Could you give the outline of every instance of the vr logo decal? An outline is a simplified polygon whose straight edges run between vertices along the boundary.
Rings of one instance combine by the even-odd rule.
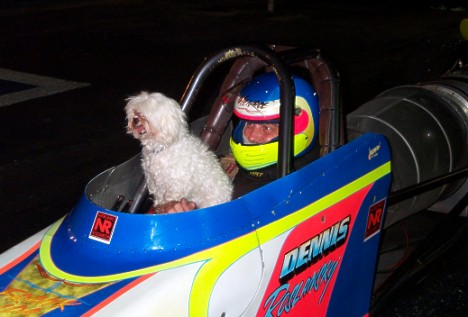
[[[117,221],[118,217],[113,215],[101,212],[97,212],[89,237],[91,239],[109,244],[110,244],[112,237]]]
[[[380,231],[381,226],[383,218],[384,210],[386,199],[384,199],[370,206],[369,209],[368,217],[366,226],[365,239],[366,240],[368,239]]]

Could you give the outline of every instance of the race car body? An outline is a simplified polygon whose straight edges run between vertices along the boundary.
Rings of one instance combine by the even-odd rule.
[[[286,314],[299,317],[310,311],[323,315],[339,315],[345,305],[350,317],[366,315],[369,304],[380,232],[390,181],[390,159],[388,146],[384,138],[374,135],[367,135],[302,169],[229,203],[209,208],[179,214],[149,215],[117,212],[96,203],[105,201],[105,190],[111,185],[104,182],[114,173],[124,175],[119,169],[131,170],[138,169],[138,156],[119,167],[106,171],[90,183],[76,207],[64,218],[2,256],[1,284],[5,286],[0,297],[2,315],[89,316],[189,316],[278,316]],[[103,192],[95,192],[99,186]]]
[[[232,106],[238,86],[266,67],[276,75],[281,93],[280,124],[278,143],[277,180],[224,204],[176,214],[147,214],[149,197],[139,155],[98,175],[88,183],[76,206],[60,220],[0,256],[0,316],[197,316],[367,316],[370,310],[382,230],[384,230],[392,180],[406,180],[405,187],[425,180],[426,175],[449,173],[461,167],[465,168],[458,180],[427,195],[413,196],[419,208],[424,208],[458,190],[466,177],[468,119],[466,115],[468,90],[465,83],[456,79],[423,87],[413,87],[385,94],[350,116],[352,138],[346,142],[339,90],[339,78],[316,50],[240,46],[226,49],[207,59],[196,72],[181,101],[182,110],[189,113],[198,92],[207,75],[219,64],[235,59],[200,135],[212,150],[217,150],[231,122]],[[295,93],[288,67],[303,67],[319,96],[320,110],[319,138],[320,156],[296,171],[293,167],[293,146],[292,137]],[[392,211],[391,223],[397,222],[416,212],[416,207],[407,208],[403,203]],[[406,129],[411,114],[403,121],[397,117],[403,108],[419,115],[421,128]],[[420,154],[430,147],[433,153],[424,164],[420,164]],[[434,164],[441,157],[447,157],[447,163]],[[438,155],[447,149],[451,152],[445,156]],[[404,168],[412,163],[419,168]],[[453,123],[448,132],[444,127]]]

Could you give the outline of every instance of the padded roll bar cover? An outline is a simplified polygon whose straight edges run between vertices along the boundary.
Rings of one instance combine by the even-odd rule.
[[[215,151],[232,115],[233,109],[233,100],[225,100],[225,95],[228,90],[240,83],[252,77],[255,71],[266,65],[265,62],[257,58],[247,56],[236,59],[229,72],[222,84],[220,89],[220,93],[215,100],[213,107],[201,133],[201,138],[208,146],[213,151]]]
[[[342,145],[346,142],[341,98],[340,81],[339,75],[327,60],[323,58],[320,50],[314,49],[306,49],[284,46],[274,46],[275,51],[282,52],[286,59],[291,59],[289,65],[300,67],[308,70],[310,76],[310,80],[319,97],[320,116],[319,120],[320,124],[319,131],[319,140],[321,148],[321,157],[333,151]]]
[[[303,62],[304,66],[309,70],[314,88],[316,89],[319,96],[320,114],[320,124],[319,137],[321,148],[321,157],[335,150],[345,143],[343,119],[340,90],[340,80],[338,74],[334,72],[329,64],[319,56],[318,58],[308,59]]]

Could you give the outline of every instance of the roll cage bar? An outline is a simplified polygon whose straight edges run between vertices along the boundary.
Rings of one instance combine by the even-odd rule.
[[[222,50],[205,59],[195,72],[185,90],[180,102],[182,110],[188,115],[207,77],[219,66],[225,62],[235,60],[228,74],[221,85],[220,92],[214,103],[200,137],[208,145],[211,150],[215,150],[232,116],[232,107],[224,102],[224,94],[237,85],[253,77],[255,72],[265,67],[274,72],[277,78],[280,90],[280,124],[278,146],[278,157],[277,172],[278,178],[284,177],[293,171],[294,154],[293,125],[295,102],[295,89],[293,79],[288,67],[293,66],[303,68],[309,72],[311,82],[319,97],[320,116],[319,125],[319,140],[321,148],[321,156],[326,155],[345,143],[344,126],[342,118],[340,85],[339,76],[327,62],[322,58],[319,50],[313,49],[300,49],[283,46],[233,46]],[[139,181],[132,205],[128,209],[128,213],[135,213],[140,207],[148,193],[144,176]]]
[[[320,51],[312,49],[298,49],[281,46],[232,46],[208,57],[198,68],[189,83],[180,101],[183,112],[189,113],[202,86],[209,74],[224,62],[236,59],[221,87],[219,95],[214,104],[200,138],[214,151],[232,115],[232,109],[228,109],[222,100],[223,93],[245,80],[253,77],[255,71],[263,67],[268,67],[276,75],[280,90],[280,121],[278,157],[278,178],[285,176],[293,171],[293,127],[293,123],[295,103],[295,89],[293,79],[288,67],[292,65],[303,67],[309,71],[312,83],[319,95],[320,115],[319,137],[322,156],[334,150],[344,143],[344,127],[342,117],[339,83],[339,77],[320,55]]]

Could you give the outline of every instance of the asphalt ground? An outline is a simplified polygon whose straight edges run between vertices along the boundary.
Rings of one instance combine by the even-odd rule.
[[[98,173],[131,157],[139,151],[139,145],[125,133],[124,103],[127,97],[142,90],[159,91],[176,99],[180,98],[191,76],[204,57],[221,48],[235,44],[268,43],[317,48],[340,71],[345,111],[350,111],[391,87],[436,79],[452,66],[458,56],[457,45],[461,41],[459,23],[468,13],[454,10],[458,5],[454,3],[442,10],[441,3],[414,5],[400,1],[359,5],[342,1],[276,1],[275,13],[266,12],[266,1],[107,1],[8,0],[0,2],[0,123],[0,252],[5,250],[60,218],[74,205],[89,180]],[[404,297],[388,308],[388,316],[467,316],[467,250],[461,246],[461,251],[440,265],[445,269],[428,278],[415,289],[409,289]]]

